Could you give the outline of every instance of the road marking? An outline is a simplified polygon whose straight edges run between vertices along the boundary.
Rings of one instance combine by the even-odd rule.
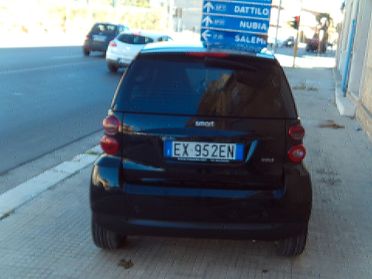
[[[96,146],[82,154],[76,155],[72,160],[63,162],[60,164],[26,181],[15,187],[0,195],[0,220],[8,216],[18,208],[34,198],[48,189],[54,186],[73,175],[79,171],[93,163],[102,152],[100,146]]]
[[[4,70],[0,71],[0,75],[14,74],[25,73],[32,71],[48,70],[56,68],[79,65],[88,63],[99,62],[97,61],[81,61],[83,62],[66,63],[54,65],[41,66],[37,67],[26,68],[22,69],[8,70]]]
[[[54,56],[49,58],[52,60],[57,60],[70,59],[81,58],[84,56],[82,55],[66,55],[64,56]]]

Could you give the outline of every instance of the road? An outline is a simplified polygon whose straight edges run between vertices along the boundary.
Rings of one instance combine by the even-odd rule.
[[[45,47],[43,48],[0,48],[0,152],[1,156],[0,165],[0,175],[23,164],[93,133],[101,129],[102,120],[107,111],[121,74],[111,75],[106,68],[104,57],[99,53],[89,57],[83,57],[81,47]]]

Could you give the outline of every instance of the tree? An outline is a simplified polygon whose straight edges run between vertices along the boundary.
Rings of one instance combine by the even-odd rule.
[[[328,29],[332,22],[332,19],[328,13],[319,13],[316,17],[317,23],[318,21],[317,29],[317,33],[319,38],[319,42],[318,51],[323,52],[325,52],[327,47],[328,39]]]

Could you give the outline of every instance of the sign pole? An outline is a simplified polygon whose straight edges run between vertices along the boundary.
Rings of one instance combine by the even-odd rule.
[[[295,65],[295,61],[298,53],[298,44],[299,36],[299,32],[297,29],[297,31],[294,47],[293,62],[292,68],[293,67],[294,69]]]
[[[274,53],[276,53],[278,46],[278,38],[277,40],[278,35],[278,31],[279,27],[280,19],[281,8],[282,0],[280,0],[278,9],[277,20],[276,31],[275,38]]]
[[[302,2],[304,0],[301,0],[300,3],[300,8],[299,15],[295,17],[295,23],[297,27],[296,29],[297,29],[295,42],[294,49],[293,59],[293,63],[292,67],[294,68],[295,66],[295,62],[298,52],[299,35],[300,29],[301,20]]]

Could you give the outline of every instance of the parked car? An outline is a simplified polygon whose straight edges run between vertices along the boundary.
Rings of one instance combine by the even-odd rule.
[[[84,55],[88,56],[92,51],[106,52],[109,42],[114,38],[120,33],[129,29],[127,26],[119,24],[103,23],[96,23],[87,35],[83,47],[83,51]]]
[[[201,45],[179,45],[172,42],[146,45],[131,63],[120,81],[107,117],[103,121],[104,135],[100,142],[104,152],[95,163],[92,172],[90,190],[90,203],[92,214],[92,238],[97,246],[106,249],[120,248],[128,235],[171,236],[272,240],[279,240],[279,251],[282,255],[294,256],[302,253],[305,248],[312,202],[312,193],[310,176],[303,163],[306,151],[303,145],[304,130],[299,119],[292,93],[283,70],[273,55],[263,53],[255,54],[223,50],[208,50]]]
[[[295,38],[292,36],[289,37],[285,40],[283,41],[282,46],[283,47],[293,47],[295,42]]]
[[[308,52],[316,52],[325,53],[327,48],[327,42],[323,42],[319,41],[319,37],[316,35],[314,35],[314,37],[310,39],[307,39],[306,44],[306,48],[304,49]]]
[[[114,39],[110,43],[106,54],[106,58],[108,69],[112,72],[116,72],[120,67],[124,67],[128,66],[141,49],[147,44],[150,43],[164,41],[169,41],[173,39],[169,36],[164,34],[149,32],[137,31],[135,32],[127,31],[120,34]]]

